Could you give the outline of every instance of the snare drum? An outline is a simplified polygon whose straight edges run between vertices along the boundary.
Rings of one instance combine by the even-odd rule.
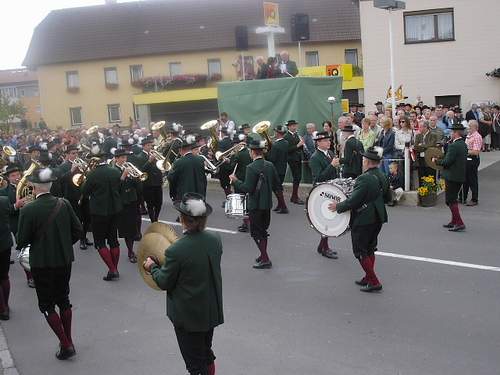
[[[330,237],[338,237],[345,233],[349,225],[350,219],[350,210],[340,214],[336,212],[332,212],[328,207],[330,203],[334,201],[339,203],[347,199],[352,190],[353,180],[349,179],[338,179],[318,184],[313,187],[307,199],[306,206],[306,214],[312,228],[321,234]]]
[[[246,195],[242,194],[230,194],[226,197],[225,208],[225,212],[226,216],[231,217],[243,217],[247,215],[247,206]]]

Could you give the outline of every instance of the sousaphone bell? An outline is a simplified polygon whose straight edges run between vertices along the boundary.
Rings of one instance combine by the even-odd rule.
[[[153,257],[159,260],[160,265],[163,265],[165,261],[165,250],[178,239],[177,235],[173,228],[165,223],[155,222],[150,225],[145,232],[142,239],[139,244],[139,248],[137,255],[139,272],[147,285],[153,289],[157,290],[161,290],[152,278],[151,274],[144,269],[143,264],[148,257]]]

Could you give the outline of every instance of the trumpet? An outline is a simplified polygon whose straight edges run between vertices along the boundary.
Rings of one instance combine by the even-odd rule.
[[[160,152],[153,148],[150,152],[150,156],[152,156],[155,160],[156,158],[156,167],[162,172],[168,172],[171,168],[172,166],[165,156],[163,156]],[[169,151],[172,152],[174,151]]]
[[[82,173],[84,171],[88,168],[88,164],[82,159],[78,157],[73,160],[74,161],[69,160],[69,161],[71,164],[76,166],[78,170]]]
[[[123,170],[127,170],[129,176],[135,179],[137,179],[143,182],[148,179],[148,174],[139,170],[136,166],[129,162],[126,162],[121,165],[116,164],[116,167],[123,171]]]

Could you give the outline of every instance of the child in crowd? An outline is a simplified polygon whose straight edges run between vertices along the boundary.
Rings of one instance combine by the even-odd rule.
[[[399,166],[397,162],[392,162],[389,166],[389,181],[390,187],[392,191],[392,198],[393,196],[392,202],[389,203],[390,206],[394,206],[401,198],[404,192],[404,185],[403,178],[399,172]]]

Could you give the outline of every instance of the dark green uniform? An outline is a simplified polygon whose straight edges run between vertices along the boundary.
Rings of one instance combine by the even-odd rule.
[[[293,182],[297,184],[301,182],[301,171],[302,151],[302,147],[297,147],[297,145],[300,141],[300,138],[297,132],[292,134],[289,130],[285,135],[284,138],[288,143],[288,152],[287,161],[292,173],[293,178]]]
[[[442,175],[446,182],[446,189],[445,196],[446,204],[449,206],[457,202],[458,194],[461,186],[465,180],[467,156],[468,154],[468,149],[466,144],[462,138],[455,139],[455,141],[448,145],[444,159],[441,160],[437,160],[436,164],[443,166]]]
[[[289,145],[287,140],[283,138],[275,141],[270,151],[267,156],[267,160],[273,163],[277,171],[281,183],[283,183],[286,173],[288,157],[288,151]]]
[[[237,164],[236,172],[235,173],[236,177],[240,180],[244,180],[247,166],[252,163],[252,160],[248,149],[246,147],[241,150],[232,158],[231,167],[231,172]],[[239,191],[235,188],[235,193],[244,193]]]
[[[219,168],[219,173],[218,171],[219,177],[220,185],[223,189],[226,195],[230,194],[231,192],[229,176],[232,172],[230,163],[223,163]],[[225,137],[218,142],[218,151],[223,152],[227,151],[233,146],[233,142],[231,140],[229,136],[223,136]]]
[[[389,202],[391,198],[388,179],[378,168],[371,168],[357,178],[351,195],[345,201],[341,202],[337,205],[337,212],[340,213],[351,210],[351,234],[353,246],[353,252],[357,258],[372,255],[377,249],[377,238],[383,223],[387,222],[387,214],[385,206],[385,202]]]
[[[111,149],[115,149],[118,147],[117,144],[117,139],[113,137],[109,136],[107,137],[106,137],[102,145],[103,152],[107,154],[111,154]]]
[[[138,221],[139,209],[139,197],[141,196],[142,184],[138,179],[128,177],[121,183],[120,190],[120,197],[122,202],[123,208],[119,216],[118,223],[118,234],[119,238],[126,238],[127,247],[132,247],[134,238],[138,237],[139,231]],[[129,257],[133,249],[129,248]],[[122,173],[121,169],[115,166],[118,171]],[[132,240],[132,246],[130,243]]]
[[[166,259],[163,267],[153,265],[151,273],[154,280],[160,288],[167,291],[167,314],[174,326],[181,353],[184,359],[189,374],[206,374],[213,373],[215,356],[212,350],[212,341],[214,328],[224,323],[223,308],[221,267],[222,245],[220,236],[203,231],[198,233],[189,233],[171,245],[165,252]]]
[[[121,179],[121,174],[118,169],[105,163],[100,163],[94,170],[90,171],[85,182],[82,187],[82,194],[84,198],[89,196],[90,202],[90,211],[93,235],[95,246],[101,253],[108,252],[119,252],[119,244],[117,235],[118,219],[118,215],[122,210],[123,207],[120,195]],[[107,266],[115,272],[114,268]],[[107,248],[106,241],[110,249]]]
[[[364,150],[363,144],[357,139],[353,136],[350,136],[345,143],[343,152],[344,154],[342,158],[340,158],[340,163],[343,167],[342,171],[343,177],[348,178],[355,178],[359,176],[362,172],[362,156],[361,154]]]
[[[309,162],[309,166],[312,174],[313,184],[328,181],[337,178],[337,169],[330,163],[333,159],[333,155],[329,149],[326,154],[321,150],[317,149],[310,158]]]
[[[18,227],[19,214],[19,210],[14,208],[14,204],[16,203],[16,187],[9,183],[6,187],[0,190],[0,196],[4,196],[8,197],[10,202],[12,206],[12,210],[10,211],[9,218],[9,224],[12,234],[16,235]]]
[[[151,162],[149,160],[149,156],[145,151],[141,151],[139,154],[135,155],[136,166],[142,171],[148,174],[148,178],[143,183],[142,193],[144,200],[147,204],[147,209],[151,222],[156,222],[158,220],[163,202],[163,174],[157,167],[155,161]]]
[[[13,209],[8,197],[4,196],[0,196],[0,319],[9,319],[9,313],[7,309],[9,305],[10,284],[9,275],[10,266],[11,250],[13,243],[11,231],[9,224],[9,219],[10,213]]]
[[[204,197],[206,196],[207,181],[205,171],[204,162],[202,158],[194,155],[190,152],[175,161],[167,177],[169,182],[170,194],[172,200],[177,201],[181,200],[184,194],[190,192],[198,193]]]
[[[11,211],[13,210],[13,206],[10,202],[9,198],[5,196],[0,196],[0,253],[9,250],[13,245],[11,230],[9,224]]]

